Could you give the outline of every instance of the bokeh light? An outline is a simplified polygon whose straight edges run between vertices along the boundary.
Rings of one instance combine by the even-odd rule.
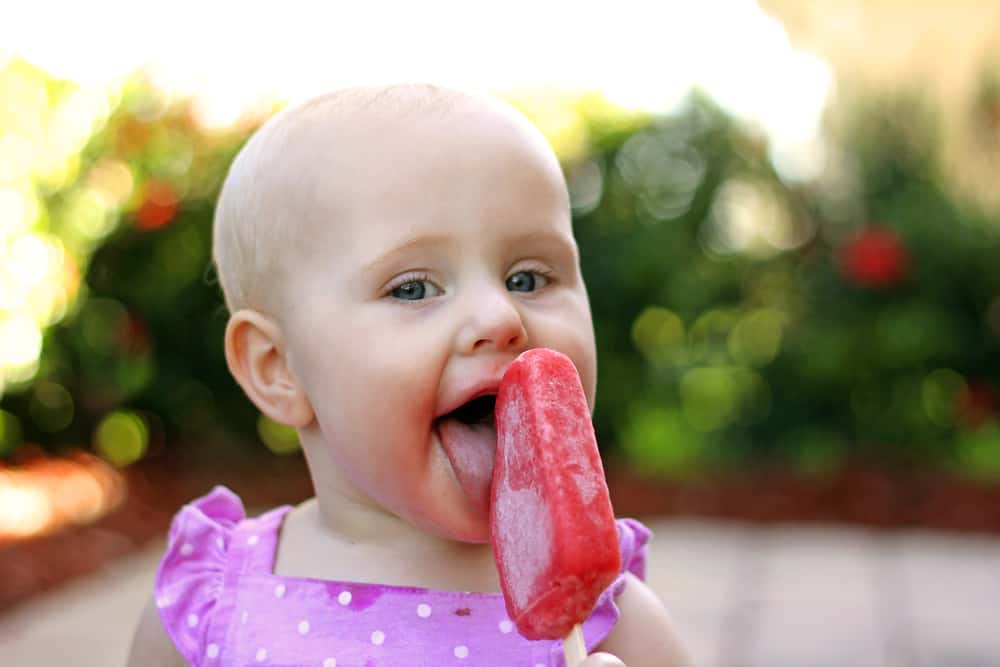
[[[600,203],[604,188],[604,174],[600,166],[592,160],[586,160],[571,167],[567,174],[567,183],[570,195],[571,209],[575,215],[582,216],[594,210]]]
[[[258,419],[257,424],[258,435],[269,450],[278,455],[288,455],[300,451],[301,446],[297,431],[290,427],[276,422],[265,415],[261,414]]]
[[[0,471],[0,531],[0,535],[7,537],[18,537],[39,534],[52,522],[53,514],[51,499],[41,488],[18,485],[4,479],[7,475]]]
[[[133,412],[125,411],[117,411],[105,417],[98,425],[94,435],[94,446],[96,451],[100,453],[102,457],[117,467],[122,467],[135,462],[142,458],[149,446],[149,431],[145,421],[141,416]]]
[[[24,316],[11,316],[0,322],[0,363],[7,370],[14,370],[29,367],[37,360],[42,345],[42,335],[38,326],[31,318]]]
[[[697,472],[708,463],[713,442],[706,433],[693,427],[682,412],[674,406],[660,405],[636,405],[630,410],[628,422],[622,434],[622,447],[634,464],[635,468],[641,474],[652,476],[685,477]]]
[[[765,412],[770,406],[770,397],[766,382],[755,372],[747,368],[735,366],[694,367],[682,376],[679,388],[684,417],[691,426],[702,431],[711,431],[721,429],[741,417],[753,413]]]
[[[963,433],[958,442],[958,459],[963,471],[976,477],[982,478],[993,481],[1000,481],[1000,424],[992,422],[983,427]]]
[[[73,419],[75,408],[73,397],[65,387],[53,382],[41,382],[34,389],[29,408],[34,422],[41,430],[48,432],[57,432],[67,427]]]
[[[788,319],[782,312],[772,309],[761,309],[752,312],[740,319],[729,335],[727,346],[734,361],[749,366],[758,367],[772,362],[779,352],[784,327]]]
[[[632,329],[632,340],[641,352],[649,359],[655,363],[668,363],[677,359],[683,352],[685,340],[685,325],[678,315],[669,309],[657,306],[648,306],[639,316],[634,323]]]
[[[815,226],[808,221],[795,216],[774,187],[744,179],[730,179],[719,189],[712,207],[710,224],[705,227],[704,242],[708,251],[719,254],[745,253],[758,257],[765,257],[800,247],[809,241],[815,233]]]
[[[653,132],[639,132],[628,140],[617,155],[616,166],[624,181],[637,193],[644,212],[655,220],[667,220],[679,217],[687,211],[704,174],[705,162],[697,150],[674,133]]]
[[[956,371],[949,369],[938,369],[927,374],[922,383],[922,395],[925,411],[932,422],[943,427],[949,427],[954,424],[955,416],[955,410],[959,397],[967,387],[965,379]]]
[[[94,456],[80,451],[73,451],[60,458],[35,458],[16,468],[0,467],[0,542],[38,536],[55,531],[70,525],[88,523],[118,507],[125,499],[125,485],[121,476],[106,463]]]
[[[110,111],[110,92],[105,87],[89,88],[71,85],[50,86],[43,72],[14,60],[0,68],[0,184],[0,396],[11,386],[20,386],[30,381],[38,368],[44,330],[64,317],[79,291],[78,267],[87,248],[73,243],[73,235],[59,236],[49,229],[50,218],[39,193],[58,191],[77,179],[81,151],[99,124],[105,122]],[[85,227],[96,216],[80,215],[82,207],[75,211],[68,209],[70,221]],[[68,197],[70,208],[75,197]]]

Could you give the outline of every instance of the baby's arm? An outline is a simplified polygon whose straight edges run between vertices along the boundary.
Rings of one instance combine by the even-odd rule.
[[[599,651],[610,653],[620,659],[628,667],[691,667],[694,663],[680,638],[669,615],[657,596],[641,581],[630,573],[626,573],[626,585],[623,592],[615,599],[620,612],[620,619],[603,643],[598,647]],[[584,667],[611,667],[617,663],[605,657],[592,656],[584,663]]]
[[[164,630],[157,608],[152,600],[145,607],[135,632],[126,667],[188,667],[188,664],[178,652]]]

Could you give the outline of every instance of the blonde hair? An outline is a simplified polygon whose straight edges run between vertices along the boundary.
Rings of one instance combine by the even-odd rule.
[[[316,125],[383,113],[395,115],[426,113],[445,115],[462,105],[482,98],[466,92],[424,84],[398,84],[389,86],[348,88],[323,95],[278,112],[260,127],[236,156],[225,179],[215,210],[213,237],[213,257],[219,279],[229,310],[266,307],[269,292],[264,287],[274,282],[282,268],[280,260],[290,247],[295,248],[308,242],[298,231],[293,201],[287,198],[302,178],[288,163],[287,154],[311,137],[305,131]]]

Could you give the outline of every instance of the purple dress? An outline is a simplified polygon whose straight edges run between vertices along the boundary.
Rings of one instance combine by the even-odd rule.
[[[182,508],[173,520],[166,553],[157,572],[154,591],[163,625],[182,656],[194,667],[442,667],[446,666],[563,667],[562,641],[529,641],[520,636],[508,616],[501,594],[442,591],[429,589],[278,576],[273,571],[279,527],[290,507],[284,506],[247,520],[241,500],[227,488],[219,487]],[[588,652],[603,641],[620,617],[614,599],[626,586],[625,569],[643,579],[649,530],[635,520],[617,520],[624,573],[602,594],[594,612],[582,625]]]

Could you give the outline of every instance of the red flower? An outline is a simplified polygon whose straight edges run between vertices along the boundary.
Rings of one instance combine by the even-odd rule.
[[[155,229],[169,223],[176,213],[178,201],[177,193],[169,183],[161,181],[150,181],[145,184],[142,203],[136,214],[137,225],[144,229]]]
[[[870,287],[886,287],[894,285],[906,278],[909,266],[909,256],[902,239],[893,230],[877,227],[868,227],[860,231],[841,248],[839,259],[841,272],[849,280],[860,285]]]
[[[983,384],[973,384],[959,394],[957,401],[956,412],[961,422],[973,427],[979,426],[988,421],[997,413],[997,395],[990,386]]]
[[[148,351],[150,344],[150,339],[147,325],[141,320],[129,315],[124,318],[119,327],[117,333],[117,341],[119,348],[129,355],[138,356]]]

